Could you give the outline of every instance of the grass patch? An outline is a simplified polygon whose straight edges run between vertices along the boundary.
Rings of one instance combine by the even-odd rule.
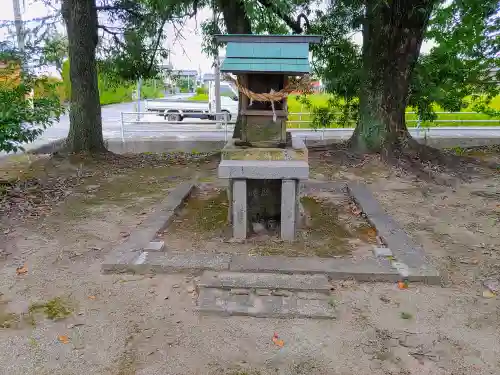
[[[15,327],[20,321],[20,316],[14,313],[0,312],[0,329],[6,329]]]
[[[47,319],[54,320],[60,320],[65,318],[71,315],[73,311],[69,303],[65,300],[60,297],[56,297],[46,302],[40,302],[31,304],[28,311],[30,315],[43,314]]]
[[[203,93],[199,93],[189,98],[189,100],[196,101],[208,101],[209,99],[209,98],[208,94]]]
[[[217,195],[211,196],[193,196],[189,198],[180,217],[180,220],[174,222],[172,226],[172,230],[188,230],[197,234],[201,233],[212,234],[216,231],[223,228],[228,223],[228,201],[226,191],[220,191]]]
[[[301,198],[301,202],[306,212],[310,218],[310,224],[308,228],[298,231],[297,237],[297,241],[291,244],[277,241],[255,242],[255,246],[251,250],[251,254],[266,255],[307,256],[329,257],[345,255],[350,253],[352,247],[348,244],[347,240],[354,237],[352,233],[339,221],[339,207],[330,202],[319,201],[312,197],[306,196]]]
[[[412,314],[411,314],[407,312],[401,312],[400,315],[401,319],[408,320],[412,319],[413,318]]]
[[[464,108],[461,113],[443,114],[438,114],[437,121],[429,122],[421,122],[421,127],[451,127],[455,126],[459,127],[464,126],[500,126],[500,118],[492,118],[484,114],[476,113],[466,113],[472,112],[472,108]],[[290,95],[288,98],[288,105],[289,119],[288,128],[309,128],[312,120],[311,116],[307,114],[303,115],[297,115],[293,113],[309,113],[310,111],[307,107],[298,101],[298,95]],[[316,106],[326,106],[329,96],[328,94],[314,94],[309,96],[311,103]],[[407,112],[414,112],[412,108],[407,109],[406,119],[408,127],[417,127],[417,114]],[[189,100],[198,101],[208,101],[208,94],[200,93],[189,98]],[[500,111],[500,95],[492,100],[490,107]],[[341,124],[332,124],[329,128],[341,128]],[[434,110],[437,112],[446,112],[441,108],[435,106]],[[476,122],[464,122],[468,120],[473,120]]]

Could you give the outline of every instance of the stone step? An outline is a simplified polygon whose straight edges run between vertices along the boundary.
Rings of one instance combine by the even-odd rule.
[[[327,295],[316,296],[318,293],[299,292],[295,293],[290,292],[277,295],[263,293],[259,294],[248,289],[235,291],[213,288],[201,288],[199,292],[197,309],[200,314],[204,314],[226,316],[245,316],[261,318],[301,318],[324,319],[333,319],[336,317],[335,305]]]
[[[309,291],[321,293],[329,293],[331,286],[326,275],[316,274],[309,275],[305,274],[301,275],[294,275],[271,273],[251,273],[229,272],[219,272],[205,271],[202,276],[198,286],[206,288],[237,289],[265,289],[276,290],[299,291]]]

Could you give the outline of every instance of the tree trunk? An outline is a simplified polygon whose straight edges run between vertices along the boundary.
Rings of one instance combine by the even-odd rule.
[[[252,33],[250,20],[244,7],[244,3],[240,0],[219,0],[219,6],[222,12],[227,31],[230,34],[250,34]],[[233,134],[233,138],[241,138],[241,117],[238,108],[238,112],[235,126]],[[242,98],[242,93],[239,93],[239,108],[241,108]]]
[[[363,26],[363,77],[360,91],[359,120],[351,140],[351,145],[358,150],[365,152],[390,152],[395,149],[404,147],[412,140],[405,123],[405,111],[408,99],[411,76],[420,53],[420,48],[435,0],[394,0],[389,2],[382,0],[366,2],[365,18]]]
[[[98,40],[97,25],[98,20],[95,0],[64,0],[62,6],[62,13],[67,27],[71,90],[70,119],[70,128],[66,144],[69,152],[102,152],[106,151],[102,133],[102,124],[96,65],[96,48]]]

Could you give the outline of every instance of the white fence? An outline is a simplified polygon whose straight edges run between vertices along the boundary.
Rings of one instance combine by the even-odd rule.
[[[234,129],[235,117],[229,120],[226,113],[217,114],[220,120],[213,121],[187,118],[182,121],[166,121],[163,117],[151,113],[121,112],[121,138],[124,143],[128,134],[141,134],[141,137],[154,136],[165,136],[169,137],[214,140],[226,140],[231,137]],[[417,123],[416,127],[409,128],[410,133],[415,137],[431,136],[486,137],[500,137],[500,127],[490,126],[479,127],[475,126],[422,127],[422,122],[418,119],[407,119],[406,123]],[[303,127],[303,125],[312,123],[309,119],[310,113],[289,113],[288,129],[293,135],[304,139],[319,140],[350,137],[354,128],[328,128],[314,129]],[[469,124],[488,123],[500,125],[500,119],[444,119],[433,121],[436,123]],[[437,112],[438,115],[465,115],[478,114],[474,112]],[[407,114],[415,115],[414,111]]]

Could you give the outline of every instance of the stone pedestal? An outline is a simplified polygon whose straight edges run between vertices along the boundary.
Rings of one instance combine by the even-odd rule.
[[[251,232],[251,223],[260,221],[279,220],[281,239],[292,242],[295,238],[299,215],[299,186],[300,180],[307,179],[309,174],[308,153],[304,143],[299,139],[293,139],[290,146],[286,148],[246,148],[235,146],[235,140],[231,140],[222,151],[222,160],[219,166],[219,177],[229,179],[228,197],[230,202],[229,216],[233,229],[233,239],[244,240]]]

